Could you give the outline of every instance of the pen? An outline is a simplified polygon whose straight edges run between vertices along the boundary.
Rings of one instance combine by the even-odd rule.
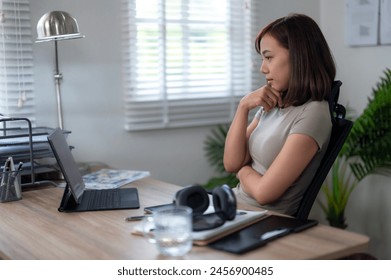
[[[3,172],[8,172],[10,167],[10,163],[11,157],[8,157],[6,161],[5,162],[3,169]]]
[[[21,189],[20,182],[18,180],[18,174],[19,176],[21,169],[22,171],[23,162],[19,162],[18,167],[15,172],[14,175],[14,184],[16,195],[16,196],[18,199],[21,198]]]
[[[141,220],[146,216],[142,215],[140,216],[130,216],[125,218],[125,221],[137,221]]]
[[[20,171],[22,169],[23,163],[24,162],[20,162],[18,166],[17,171]]]
[[[10,172],[10,161],[7,161],[6,163],[4,175],[3,175],[5,191],[5,200],[7,201],[9,199],[10,185],[11,176],[12,174]]]

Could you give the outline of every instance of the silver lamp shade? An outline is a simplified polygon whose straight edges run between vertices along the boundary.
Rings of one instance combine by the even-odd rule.
[[[42,42],[56,40],[75,39],[79,38],[83,38],[84,36],[80,34],[79,29],[77,22],[69,13],[61,11],[52,11],[43,15],[40,19],[37,24],[37,37],[36,42]]]

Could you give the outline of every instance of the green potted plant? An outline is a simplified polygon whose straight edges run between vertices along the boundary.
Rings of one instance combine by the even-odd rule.
[[[203,187],[207,189],[211,189],[222,184],[226,184],[232,187],[236,186],[238,180],[234,174],[226,172],[224,167],[223,160],[224,149],[226,136],[230,125],[218,125],[216,128],[212,129],[211,135],[208,135],[204,143],[204,148],[208,162],[215,168],[215,171],[221,176],[211,178]]]
[[[387,68],[384,72],[384,77],[381,77],[379,82],[372,92],[372,97],[368,98],[368,103],[362,114],[355,120],[351,131],[331,171],[328,179],[322,187],[322,191],[325,196],[326,202],[318,200],[331,226],[342,228],[346,228],[345,209],[350,195],[362,179],[371,174],[391,175],[391,70]]]

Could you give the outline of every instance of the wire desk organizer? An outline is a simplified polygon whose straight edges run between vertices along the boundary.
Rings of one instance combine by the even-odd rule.
[[[31,122],[28,118],[20,117],[9,117],[0,115],[0,123],[3,123],[0,127],[0,159],[2,163],[10,156],[15,158],[15,161],[29,161],[25,162],[28,167],[23,169],[22,175],[26,175],[30,177],[28,182],[20,184],[23,187],[28,187],[46,184],[58,185],[54,182],[49,180],[37,180],[36,176],[38,172],[44,172],[57,171],[59,170],[52,165],[48,165],[38,164],[36,161],[37,158],[55,158],[48,143],[46,137],[53,129],[45,127],[37,127],[33,128]],[[7,125],[12,122],[26,123],[26,128],[10,126]],[[71,133],[68,131],[64,131],[64,133]]]

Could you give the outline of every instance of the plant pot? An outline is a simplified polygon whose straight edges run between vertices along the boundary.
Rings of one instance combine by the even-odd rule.
[[[330,217],[329,215],[327,218],[328,222],[329,220],[329,225],[334,227],[343,229],[347,228],[346,219],[344,215],[344,213],[343,213]]]

